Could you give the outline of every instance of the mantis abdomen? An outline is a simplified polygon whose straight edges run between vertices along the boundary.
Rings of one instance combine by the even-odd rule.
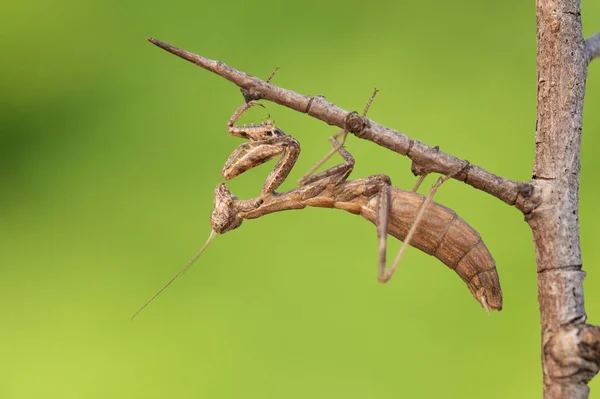
[[[502,310],[502,292],[494,260],[478,232],[460,217],[453,210],[431,200],[427,206],[414,234],[408,244],[436,258],[456,272],[467,285],[473,296],[486,307],[486,303],[491,309]],[[387,184],[387,176],[379,175],[363,179],[348,181],[337,187],[330,187],[314,197],[302,195],[296,198],[302,205],[342,209],[354,214],[359,214],[376,225],[378,212],[377,203],[382,184]],[[401,241],[405,239],[409,230],[413,224],[418,211],[426,197],[418,193],[403,190],[390,185],[391,203],[389,215],[388,233]]]
[[[478,232],[452,210],[438,203],[431,201],[425,210],[423,217],[410,241],[410,245],[426,253],[435,257],[451,269],[455,271],[466,284],[474,297],[480,301],[483,287],[487,288],[485,294],[489,306],[500,311],[502,307],[502,294],[494,260]],[[389,233],[400,241],[404,240],[415,218],[419,208],[426,198],[421,194],[392,187],[391,195],[392,199],[389,226]],[[376,223],[376,205],[372,197],[362,208],[360,214],[372,223]]]

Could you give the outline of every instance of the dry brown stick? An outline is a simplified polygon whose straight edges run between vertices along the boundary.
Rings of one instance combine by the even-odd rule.
[[[600,57],[600,31],[586,39],[585,43],[587,51],[587,60],[588,64],[594,59]]]
[[[360,138],[365,139],[410,158],[413,162],[413,173],[418,174],[433,172],[449,175],[462,168],[467,161],[443,152],[436,147],[429,146],[417,140],[413,140],[401,133],[359,115],[355,112],[349,112],[327,101],[321,96],[307,96],[279,87],[231,67],[222,62],[209,59],[186,51],[152,38],[147,38],[151,43],[171,53],[191,62],[228,80],[240,87],[244,92],[246,99],[265,99],[309,115],[327,123],[349,131]],[[534,199],[530,198],[533,192],[530,183],[515,181],[503,178],[471,164],[466,170],[452,177],[498,198],[508,204],[513,205],[525,213],[529,213],[537,204]]]

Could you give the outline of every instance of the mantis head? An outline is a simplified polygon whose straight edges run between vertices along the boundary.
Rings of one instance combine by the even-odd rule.
[[[221,183],[216,187],[214,197],[214,209],[210,219],[210,221],[213,231],[218,234],[223,234],[240,226],[243,220],[239,215],[239,210],[234,205],[235,200],[237,200],[237,197],[233,196],[225,184]]]

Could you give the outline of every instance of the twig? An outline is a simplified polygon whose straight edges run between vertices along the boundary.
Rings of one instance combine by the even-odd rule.
[[[587,52],[587,57],[588,65],[594,59],[600,57],[600,31],[586,39],[585,43]]]
[[[327,101],[321,96],[307,96],[279,87],[231,67],[222,62],[209,59],[186,51],[152,38],[147,38],[151,43],[171,53],[191,62],[232,82],[243,90],[246,98],[268,100],[309,115],[324,122],[347,130],[360,138],[368,140],[407,157],[413,161],[412,169],[415,174],[434,172],[450,176],[455,170],[460,170],[467,161],[462,160],[419,141],[411,139],[404,134],[375,122],[354,112],[349,112]],[[462,172],[451,177],[490,194],[508,204],[513,205],[525,213],[529,213],[537,204],[533,197],[533,186],[529,183],[510,180],[491,173],[475,165],[471,165]]]

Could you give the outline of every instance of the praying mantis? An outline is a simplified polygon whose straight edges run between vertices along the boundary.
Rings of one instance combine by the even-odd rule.
[[[391,278],[408,245],[412,246],[437,258],[457,273],[466,284],[471,293],[486,311],[502,309],[502,292],[494,260],[478,232],[452,210],[431,200],[440,185],[452,176],[440,177],[430,191],[427,197],[416,192],[426,175],[422,175],[411,192],[393,186],[389,177],[382,174],[347,181],[354,167],[354,158],[344,147],[348,131],[343,129],[329,138],[333,149],[298,181],[298,187],[283,193],[274,191],[285,181],[300,155],[300,145],[298,141],[278,128],[270,119],[263,123],[239,126],[235,124],[245,112],[254,106],[263,106],[255,100],[242,103],[227,122],[228,134],[249,140],[236,148],[226,161],[221,173],[226,180],[234,178],[253,168],[280,156],[278,161],[265,180],[259,196],[254,199],[241,200],[232,194],[224,183],[217,185],[214,194],[214,208],[210,220],[212,231],[206,243],[182,269],[135,314],[132,319],[193,264],[207,247],[216,234],[223,234],[239,227],[245,219],[255,219],[274,212],[311,207],[337,208],[361,216],[376,225],[378,238],[378,280],[385,283]],[[386,268],[386,251],[388,234],[404,242],[390,268]],[[313,173],[337,152],[345,161],[318,173]],[[365,118],[377,90],[374,91],[361,116]]]

